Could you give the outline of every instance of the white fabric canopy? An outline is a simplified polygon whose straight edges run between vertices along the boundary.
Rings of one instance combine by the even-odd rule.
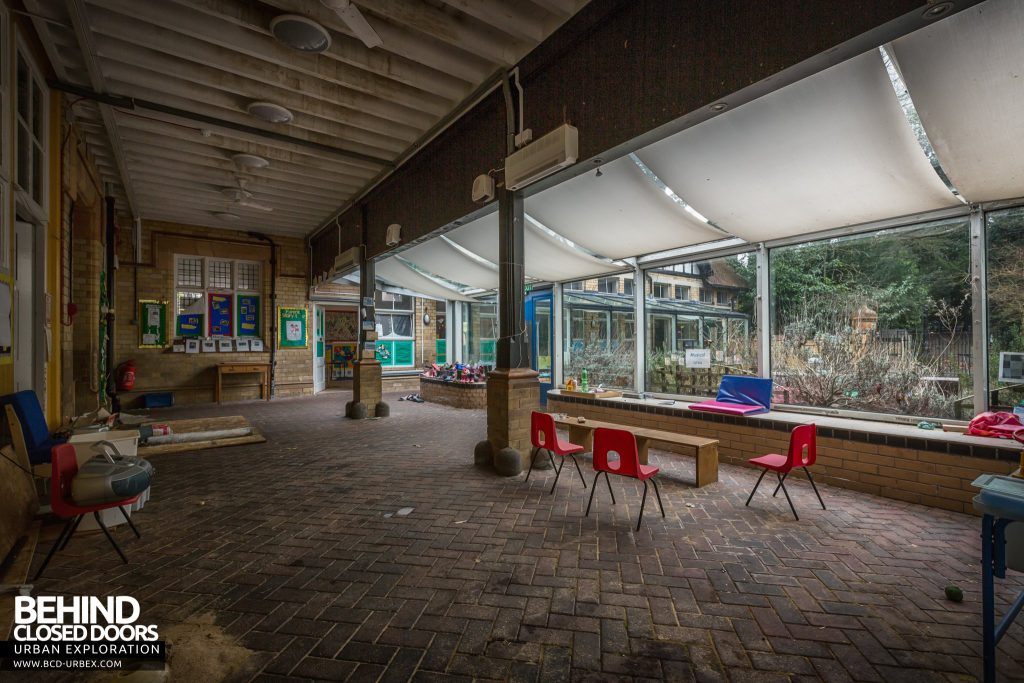
[[[627,156],[601,166],[602,175],[597,177],[596,172],[589,172],[525,199],[526,212],[557,233],[595,253],[612,258],[623,258],[721,239],[723,235],[690,215],[639,169],[632,159]]]
[[[724,229],[751,242],[761,241],[943,208],[960,204],[934,171],[908,125],[878,51],[873,50],[667,138],[638,153],[641,159],[687,203]]]
[[[1024,197],[1024,3],[1019,0],[988,0],[893,42],[893,54],[927,134],[943,168],[958,191],[971,202]]]
[[[528,219],[524,228],[525,271],[528,277],[554,282],[574,280],[614,271],[622,268],[590,256],[553,238],[537,227],[535,223]],[[487,260],[499,263],[498,227],[499,221],[497,213],[492,213],[458,228],[447,235],[450,239],[471,252]]]
[[[443,285],[411,268],[394,257],[390,257],[376,263],[375,269],[377,277],[390,283],[429,298],[444,300],[463,301],[474,301],[462,295],[456,290]]]
[[[429,273],[440,276],[457,283],[480,289],[494,289],[498,287],[498,271],[480,263],[439,237],[435,237],[401,253],[402,257]]]

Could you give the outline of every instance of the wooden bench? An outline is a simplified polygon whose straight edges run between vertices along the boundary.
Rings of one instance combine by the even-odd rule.
[[[569,433],[569,440],[573,443],[584,447],[585,451],[593,451],[593,431],[598,428],[622,429],[633,433],[636,438],[641,464],[648,464],[648,451],[651,443],[669,444],[691,448],[696,458],[696,486],[701,487],[718,481],[718,440],[692,436],[661,430],[637,427],[588,419],[581,424],[576,417],[560,418],[556,416],[555,421],[557,425],[567,428]]]

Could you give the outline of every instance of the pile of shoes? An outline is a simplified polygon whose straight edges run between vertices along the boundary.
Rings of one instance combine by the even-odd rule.
[[[419,403],[423,403],[424,399],[418,394],[409,394],[411,395],[404,396],[399,398],[399,401],[409,401]]]

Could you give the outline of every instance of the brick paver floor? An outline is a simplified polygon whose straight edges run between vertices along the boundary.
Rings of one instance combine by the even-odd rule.
[[[589,519],[583,515],[587,499],[578,477],[567,468],[552,497],[550,470],[508,479],[472,467],[472,449],[485,433],[485,414],[399,401],[391,395],[392,417],[358,423],[341,418],[346,393],[334,392],[310,398],[167,410],[163,417],[245,413],[269,439],[265,444],[154,457],[157,472],[151,502],[136,517],[144,538],[135,541],[123,527],[116,531],[133,563],[123,567],[100,536],[75,538],[37,585],[40,592],[135,595],[144,606],[143,622],[167,625],[211,611],[226,631],[256,653],[245,676],[270,681],[285,677],[361,681],[506,679],[531,681],[633,679],[724,681],[827,680],[832,681],[971,680],[980,673],[979,519],[823,486],[828,511],[822,511],[805,481],[790,486],[802,519],[794,521],[782,496],[773,500],[766,485],[749,508],[743,505],[757,472],[723,465],[718,484],[695,490],[692,459],[655,453],[667,516],[662,520],[650,499],[644,526],[633,533],[641,493],[634,481],[615,480],[617,506],[601,487]],[[1004,680],[1024,676],[1024,622],[1014,626],[999,647]],[[1000,610],[1024,583],[1017,574],[999,584]],[[949,582],[964,588],[964,603],[947,602],[942,591]]]

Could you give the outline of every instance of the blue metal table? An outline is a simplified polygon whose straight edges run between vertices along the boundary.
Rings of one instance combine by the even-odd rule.
[[[983,648],[983,679],[985,683],[996,683],[996,647],[1024,606],[1024,590],[1019,595],[997,625],[994,605],[995,577],[1004,578],[1007,567],[1024,571],[1024,523],[1011,528],[1015,522],[1024,522],[1024,479],[990,474],[977,478],[972,484],[982,490],[973,500],[975,509],[982,514],[982,596]]]

